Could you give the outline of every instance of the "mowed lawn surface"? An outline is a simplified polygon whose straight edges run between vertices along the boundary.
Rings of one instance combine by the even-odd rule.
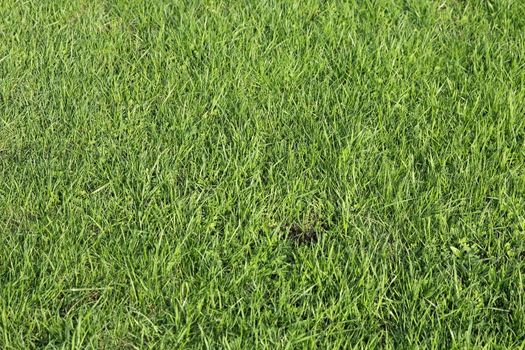
[[[523,348],[525,342],[525,5],[524,1],[454,0],[441,1],[391,0],[343,1],[122,1],[2,1],[0,5],[0,349],[63,348],[131,349],[220,348],[244,349],[259,348]]]

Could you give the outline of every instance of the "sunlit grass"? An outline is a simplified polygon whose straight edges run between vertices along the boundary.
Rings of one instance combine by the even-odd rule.
[[[525,117],[525,4],[521,1],[371,1],[22,1],[0,1],[0,349],[45,348],[237,348],[495,348],[516,349],[525,346]]]

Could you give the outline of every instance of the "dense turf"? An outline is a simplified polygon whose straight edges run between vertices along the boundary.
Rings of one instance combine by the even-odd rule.
[[[452,0],[443,1],[391,0],[345,1],[122,1],[5,1],[0,1],[0,348],[170,348],[193,347],[256,348],[441,347],[490,347],[517,348],[525,346],[525,7],[524,1]]]

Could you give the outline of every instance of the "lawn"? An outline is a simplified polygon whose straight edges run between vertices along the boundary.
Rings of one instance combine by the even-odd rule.
[[[525,2],[521,0],[365,0],[361,1],[89,0],[0,1],[0,349],[135,349],[224,348],[228,349],[449,348],[525,349]]]

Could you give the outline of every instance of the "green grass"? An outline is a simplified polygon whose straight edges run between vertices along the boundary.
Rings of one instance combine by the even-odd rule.
[[[24,1],[0,1],[0,349],[250,348],[525,348],[525,3],[520,0],[223,1],[58,0]]]

